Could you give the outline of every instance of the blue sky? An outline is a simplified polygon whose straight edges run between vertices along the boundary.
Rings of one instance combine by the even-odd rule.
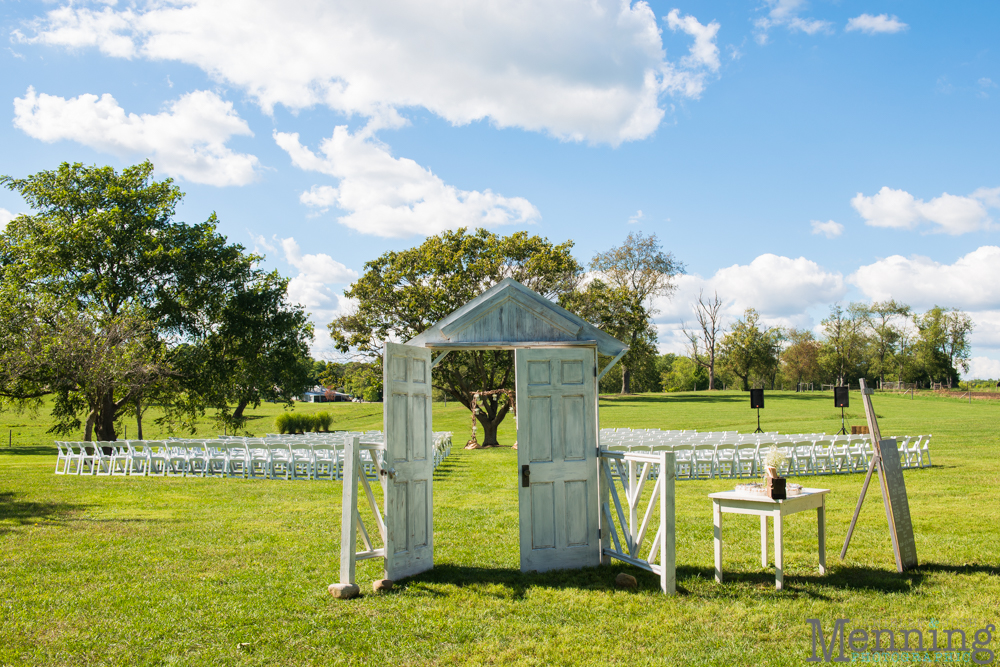
[[[323,325],[350,305],[341,294],[366,261],[388,250],[409,247],[446,228],[483,225],[503,234],[523,228],[558,242],[573,239],[580,261],[623,240],[633,229],[654,234],[689,268],[672,299],[658,302],[661,347],[682,352],[681,323],[694,321],[690,305],[701,289],[718,291],[730,318],[753,306],[772,324],[815,328],[833,302],[894,297],[921,309],[937,304],[965,309],[975,320],[972,375],[1000,377],[1000,60],[997,53],[1000,6],[995,3],[811,2],[586,2],[479,3],[442,0],[349,3],[179,0],[175,2],[0,2],[0,20],[8,40],[1,55],[0,97],[8,100],[6,123],[0,123],[0,173],[23,176],[67,160],[122,166],[150,157],[160,176],[173,176],[187,195],[179,216],[194,223],[217,211],[224,235],[267,255],[266,264],[291,277],[290,295],[307,306],[320,326],[315,354],[332,355]],[[18,197],[0,191],[0,223],[26,209]]]

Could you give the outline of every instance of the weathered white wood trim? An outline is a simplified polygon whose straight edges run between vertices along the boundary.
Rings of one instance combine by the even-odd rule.
[[[440,354],[432,361],[431,368],[436,367],[450,352],[450,350],[445,350]]]
[[[453,342],[449,341],[437,342],[430,342],[424,345],[427,349],[452,351],[465,350],[502,350],[558,348],[573,347],[594,347],[596,342],[592,340],[569,340],[565,341],[523,342],[490,341],[486,342]]]
[[[608,536],[615,547],[602,546],[602,556],[615,558],[654,573],[660,577],[661,590],[667,594],[674,594],[676,589],[675,480],[675,457],[674,452],[639,453],[600,450],[600,462],[601,478],[605,485],[607,496],[616,504],[617,526],[608,499],[601,502],[601,513]],[[637,520],[644,483],[649,477],[654,462],[660,469],[640,525]],[[659,523],[646,559],[640,556],[655,511],[659,507]],[[628,522],[620,504],[616,480],[621,482],[629,508]],[[636,471],[638,463],[642,463],[641,472]],[[623,463],[627,465],[628,472],[623,471]],[[612,463],[619,474],[612,472]],[[654,562],[659,555],[659,564]],[[622,534],[619,539],[619,528]]]
[[[357,485],[356,472],[360,466],[359,450],[360,438],[356,436],[344,445],[343,477],[341,537],[341,550],[340,583],[355,583],[356,539],[356,531],[359,518],[357,507]]]
[[[600,371],[597,378],[598,384],[604,376],[615,364],[619,362],[624,355],[629,351],[629,348],[626,348],[613,358],[604,369]]]

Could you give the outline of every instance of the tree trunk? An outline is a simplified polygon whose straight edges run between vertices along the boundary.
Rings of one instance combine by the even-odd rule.
[[[88,442],[92,441],[93,434],[93,430],[96,417],[97,413],[96,409],[90,412],[87,418],[85,429],[84,440]]]
[[[137,437],[140,441],[144,440],[143,434],[142,421],[142,417],[143,411],[141,405],[141,399],[138,397],[136,397],[135,402],[135,408],[137,423]]]
[[[714,355],[710,356],[709,369],[709,383],[708,390],[714,390]]]
[[[497,433],[499,425],[499,420],[495,424],[493,420],[485,419],[480,419],[480,424],[483,429],[483,439],[481,443],[481,447],[498,447],[499,443],[497,437]]]
[[[112,393],[108,392],[102,397],[100,408],[95,421],[96,433],[98,440],[103,441],[116,441],[116,434],[114,425],[116,414],[116,408]]]
[[[630,384],[631,376],[630,369],[624,365],[622,368],[622,385],[621,394],[631,394],[631,389]]]
[[[237,407],[233,414],[233,420],[239,420],[243,419],[243,413],[249,402],[249,399],[243,398],[239,402]]]

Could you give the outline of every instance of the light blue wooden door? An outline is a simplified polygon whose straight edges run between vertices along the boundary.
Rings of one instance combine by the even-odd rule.
[[[520,561],[522,572],[586,567],[600,564],[600,548],[598,514],[596,381],[596,349],[592,347],[520,349],[515,351],[518,428],[518,462]]]
[[[433,568],[433,448],[432,431],[431,354],[430,349],[386,342],[384,356],[383,408],[386,443],[385,474],[382,481],[385,495],[385,577],[394,580]]]

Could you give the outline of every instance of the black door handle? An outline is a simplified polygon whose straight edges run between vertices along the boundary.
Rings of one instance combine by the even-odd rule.
[[[526,464],[521,466],[521,485],[526,488],[530,486],[529,478],[530,478],[530,466]]]

